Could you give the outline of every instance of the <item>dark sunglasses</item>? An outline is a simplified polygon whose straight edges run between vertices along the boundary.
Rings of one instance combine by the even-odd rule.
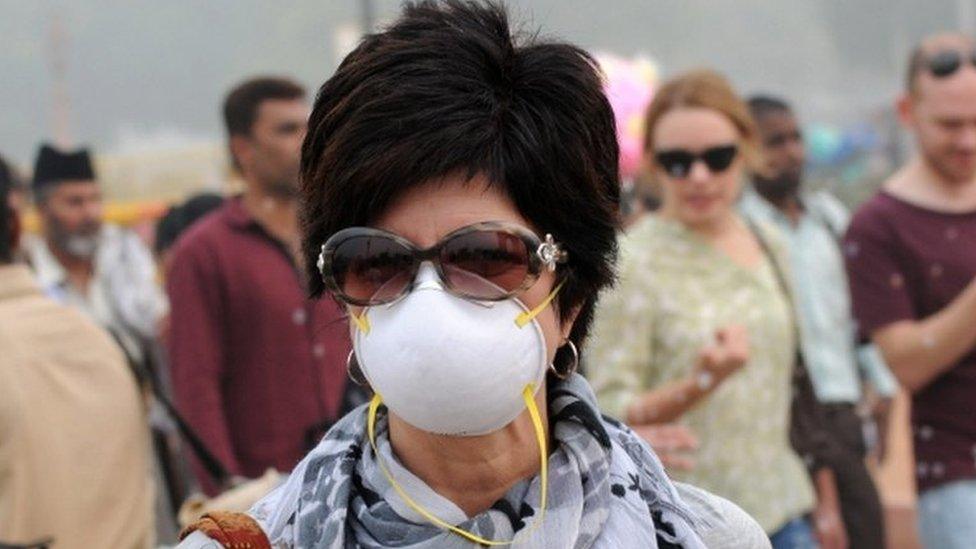
[[[712,173],[719,173],[725,170],[731,165],[737,154],[739,148],[734,144],[712,147],[698,153],[682,149],[674,149],[657,151],[654,156],[657,162],[670,177],[678,179],[687,177],[696,161],[701,160]]]
[[[567,254],[548,234],[544,241],[522,226],[501,222],[483,222],[464,227],[452,232],[430,248],[420,249],[403,237],[376,228],[352,227],[337,232],[323,244],[318,266],[327,287],[342,301],[356,306],[373,306],[392,302],[411,291],[422,261],[432,262],[445,289],[460,297],[480,301],[501,301],[528,289],[538,278],[543,268],[554,271],[557,264],[567,261]]]
[[[933,54],[927,58],[926,65],[933,76],[937,78],[944,78],[956,73],[966,62],[976,67],[976,50],[966,53],[955,50],[946,50]]]

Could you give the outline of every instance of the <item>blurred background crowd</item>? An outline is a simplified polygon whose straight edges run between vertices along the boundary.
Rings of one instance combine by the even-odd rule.
[[[346,313],[334,300],[307,298],[296,205],[300,149],[314,92],[365,33],[381,27],[399,12],[394,0],[150,2],[0,2],[0,98],[5,106],[0,138],[9,241],[0,261],[25,268],[0,280],[0,546],[45,546],[51,540],[22,538],[38,508],[68,516],[59,527],[70,530],[80,508],[99,508],[82,520],[105,524],[91,540],[115,536],[119,547],[173,544],[180,528],[208,508],[245,508],[278,482],[343,414],[368,400],[348,362],[351,350]],[[914,135],[899,123],[898,97],[905,93],[909,57],[924,37],[944,31],[976,32],[976,2],[969,0],[816,0],[613,0],[529,0],[509,3],[515,18],[587,48],[599,62],[618,128],[623,224],[631,229],[621,272],[635,271],[598,312],[593,344],[581,361],[606,412],[635,425],[657,426],[645,435],[674,473],[729,498],[751,513],[771,535],[792,533],[792,518],[804,519],[825,547],[918,547],[919,492],[970,476],[970,469],[947,469],[956,449],[918,455],[917,450],[974,413],[974,386],[923,398],[924,419],[910,420],[912,395],[932,383],[885,364],[896,352],[871,344],[871,329],[885,326],[882,298],[853,265],[873,231],[868,218],[859,233],[848,233],[849,218],[916,152]],[[697,170],[723,171],[720,147],[693,149],[664,126],[708,128],[667,116],[684,105],[720,113],[741,131],[729,139],[753,142],[775,175],[745,165],[727,175],[744,182],[740,209],[760,236],[772,225],[773,268],[752,295],[732,266],[701,253],[685,230],[657,222],[652,212],[668,202],[668,184]],[[834,436],[847,437],[843,458],[804,438],[816,429],[794,423],[804,394]],[[927,76],[936,55],[955,50],[963,73],[975,64],[973,43],[957,36],[931,44],[917,70]],[[778,486],[754,487],[735,470],[755,452],[781,471]],[[735,412],[749,401],[763,416],[750,416],[770,440],[738,448]],[[810,372],[795,372],[791,314],[774,296],[783,285],[796,303],[798,346]],[[39,485],[70,486],[81,477],[92,490],[54,500],[34,497]],[[962,221],[939,230],[960,246],[976,240]],[[730,375],[743,382],[748,394],[709,396]],[[949,350],[944,362],[972,368],[964,348]],[[844,358],[828,353],[832,337],[852,340]],[[918,267],[930,278],[961,266],[935,264]],[[740,326],[711,321],[747,309]],[[650,332],[660,344],[652,354],[637,343]],[[684,284],[698,266],[715,278]],[[721,300],[699,288],[730,284]],[[957,336],[976,323],[966,308]],[[888,283],[900,288],[915,281],[906,273]],[[961,450],[976,461],[976,440]],[[678,388],[691,363],[696,377]],[[962,514],[976,520],[976,503]],[[82,314],[65,314],[54,301]]]

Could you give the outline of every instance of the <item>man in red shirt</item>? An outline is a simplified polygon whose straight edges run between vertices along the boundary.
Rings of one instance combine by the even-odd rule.
[[[971,548],[976,541],[976,42],[967,36],[941,35],[925,39],[912,56],[908,74],[908,91],[899,104],[900,116],[916,137],[919,154],[885,183],[883,189],[862,207],[854,218],[844,242],[855,311],[862,330],[872,338],[901,384],[913,393],[913,427],[919,492],[920,531],[926,547]]]
[[[259,78],[240,83],[226,98],[224,112],[231,156],[246,188],[241,196],[227,200],[224,205],[188,230],[174,246],[167,274],[167,287],[172,306],[169,348],[174,393],[180,410],[231,476],[258,477],[269,467],[288,472],[338,415],[345,386],[345,361],[350,348],[346,323],[337,304],[330,299],[307,300],[300,250],[296,204],[300,151],[309,110],[303,88],[287,79]],[[219,489],[215,480],[199,466],[196,471],[206,492],[213,494]]]

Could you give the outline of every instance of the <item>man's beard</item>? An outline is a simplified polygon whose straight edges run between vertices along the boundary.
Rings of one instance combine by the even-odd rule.
[[[761,195],[768,200],[775,203],[781,202],[791,197],[796,196],[801,185],[801,177],[791,174],[780,174],[779,176],[771,178],[766,178],[758,176],[754,178],[754,184],[757,191]]]
[[[287,200],[296,198],[298,195],[298,188],[297,177],[293,178],[289,178],[273,179],[264,184],[264,188],[265,192],[276,198]]]
[[[69,232],[62,227],[57,221],[51,223],[51,240],[58,249],[77,259],[88,260],[92,259],[97,251],[100,243],[100,223],[87,224],[78,230]]]
[[[70,255],[76,258],[87,260],[93,258],[99,246],[100,238],[96,235],[87,236],[79,235],[70,235],[61,244],[61,248]]]
[[[284,199],[292,199],[297,197],[299,189],[297,183],[292,180],[280,180],[269,183],[266,190],[273,196]]]

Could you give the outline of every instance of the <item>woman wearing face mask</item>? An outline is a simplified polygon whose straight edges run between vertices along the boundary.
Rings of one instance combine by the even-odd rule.
[[[764,547],[766,543],[758,526],[730,502],[669,480],[648,446],[623,425],[601,418],[588,383],[575,373],[599,289],[611,282],[616,246],[617,152],[612,115],[592,58],[574,46],[544,42],[514,43],[503,9],[491,4],[452,2],[411,4],[387,31],[366,37],[318,92],[301,160],[304,244],[313,294],[329,291],[348,307],[354,350],[349,363],[351,375],[376,391],[372,401],[343,418],[280,487],[251,510],[252,521],[239,515],[215,515],[196,525],[183,547],[237,539],[277,547],[385,547],[440,548],[503,545],[524,548]]]
[[[795,340],[789,300],[777,269],[786,262],[776,255],[777,241],[764,227],[749,227],[735,211],[746,164],[757,166],[757,134],[747,109],[723,77],[707,70],[679,76],[659,89],[647,113],[645,149],[649,172],[664,190],[662,208],[633,227],[621,245],[620,283],[601,301],[587,362],[599,365],[588,372],[604,411],[635,426],[680,420],[694,431],[700,440],[693,470],[676,476],[739,503],[771,535],[774,547],[806,547],[815,542],[804,516],[814,508],[814,497],[804,465],[789,445],[791,381],[795,362]]]

